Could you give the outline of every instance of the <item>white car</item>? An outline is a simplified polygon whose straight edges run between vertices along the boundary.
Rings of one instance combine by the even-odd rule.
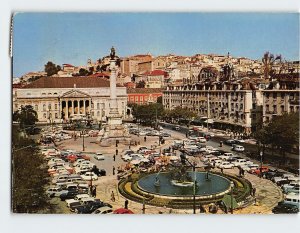
[[[241,168],[246,171],[249,172],[252,170],[257,170],[255,169],[259,168],[259,165],[255,164],[249,164],[251,165],[244,164],[246,165],[242,165]]]
[[[237,159],[237,160],[233,162],[233,165],[237,167],[240,166],[244,165],[248,162],[247,161],[246,159]]]
[[[225,163],[223,160],[223,162],[219,164],[219,168],[227,169],[231,169],[235,166],[233,164],[225,161]]]
[[[108,207],[109,206],[105,206],[101,207],[97,209],[92,213],[94,214],[111,214],[113,212],[112,208]]]
[[[81,175],[82,179],[86,181],[87,181],[94,180],[92,181],[98,180],[98,176],[93,172],[87,172],[83,175]]]
[[[207,140],[203,137],[198,137],[198,141],[201,143],[205,143]]]
[[[231,153],[224,153],[223,155],[219,156],[220,159],[225,160],[226,160],[233,157],[233,154]]]
[[[59,187],[51,187],[47,189],[46,194],[50,196],[48,197],[58,197],[63,193],[69,192],[67,190],[63,190]]]
[[[105,156],[101,153],[96,153],[94,156],[95,159],[98,160],[105,160]]]
[[[122,155],[122,159],[127,162],[132,160],[132,156],[128,154],[127,154],[123,156]]]
[[[239,145],[235,145],[232,150],[239,152],[243,152],[245,149],[243,146]]]
[[[82,166],[80,167],[75,167],[75,172],[76,174],[80,174],[88,172],[92,169],[91,168],[90,166]]]

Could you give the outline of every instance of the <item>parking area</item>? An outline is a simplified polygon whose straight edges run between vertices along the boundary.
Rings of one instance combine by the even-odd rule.
[[[77,182],[67,179],[61,182],[67,182],[52,201],[63,207],[57,212],[72,213],[77,209],[66,208],[67,204],[59,200],[60,195],[66,191],[66,185],[77,184],[73,195],[68,196],[65,200],[74,199],[81,209],[85,200],[77,200],[79,184],[86,184],[87,189],[83,192],[89,196],[91,205],[100,206],[109,205],[112,210],[125,207],[125,199],[118,193],[118,182],[119,178],[132,172],[145,172],[165,166],[169,163],[180,163],[180,155],[185,154],[186,158],[199,167],[210,166],[212,171],[216,171],[241,176],[250,181],[255,190],[255,204],[242,209],[236,210],[236,213],[272,213],[272,209],[284,198],[283,191],[288,195],[290,190],[299,192],[299,178],[295,175],[285,172],[264,164],[264,171],[257,160],[248,159],[242,151],[232,151],[232,146],[219,144],[211,140],[207,140],[192,134],[185,134],[177,130],[167,129],[156,130],[131,124],[129,128],[133,145],[124,145],[120,143],[109,147],[101,147],[98,142],[96,131],[88,132],[84,135],[75,134],[79,132],[48,129],[44,129],[45,138],[56,138],[55,135],[60,134],[61,138],[54,143],[47,143],[42,150],[48,162],[49,169],[53,169],[52,180],[65,175],[77,175],[81,181]],[[168,209],[161,207],[147,206],[147,213],[192,213],[192,210],[184,210]],[[136,213],[142,213],[142,208],[140,203],[129,201],[130,209]],[[95,201],[101,199],[101,204]],[[58,184],[51,183],[51,187]],[[97,178],[92,178],[95,173]]]

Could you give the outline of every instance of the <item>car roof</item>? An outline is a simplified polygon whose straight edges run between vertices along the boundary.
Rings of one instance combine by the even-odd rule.
[[[107,206],[104,206],[97,209],[98,210],[100,211],[111,210],[111,208]]]

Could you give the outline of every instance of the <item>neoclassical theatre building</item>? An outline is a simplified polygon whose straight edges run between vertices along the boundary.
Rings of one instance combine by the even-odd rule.
[[[90,77],[43,77],[21,88],[16,89],[13,93],[13,111],[15,111],[23,105],[31,105],[37,113],[39,122],[60,122],[72,119],[78,119],[86,117],[98,121],[105,121],[110,109],[110,81],[104,78]],[[126,115],[127,97],[126,87],[118,86],[118,84],[116,89],[118,112],[120,113],[124,119]]]

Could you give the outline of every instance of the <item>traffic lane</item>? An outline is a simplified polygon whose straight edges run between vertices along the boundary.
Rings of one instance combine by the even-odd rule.
[[[203,145],[208,145],[223,151],[232,153],[243,158],[245,158],[257,164],[261,163],[260,162],[259,160],[256,160],[248,157],[245,153],[246,152],[240,152],[232,151],[232,147],[223,143],[222,147],[220,147],[220,141],[216,140],[215,141],[213,136],[212,139],[208,140],[205,144],[204,142]],[[166,129],[164,130],[172,135],[176,135],[174,136],[181,139],[186,139],[185,134],[180,131],[178,131],[170,129]]]

